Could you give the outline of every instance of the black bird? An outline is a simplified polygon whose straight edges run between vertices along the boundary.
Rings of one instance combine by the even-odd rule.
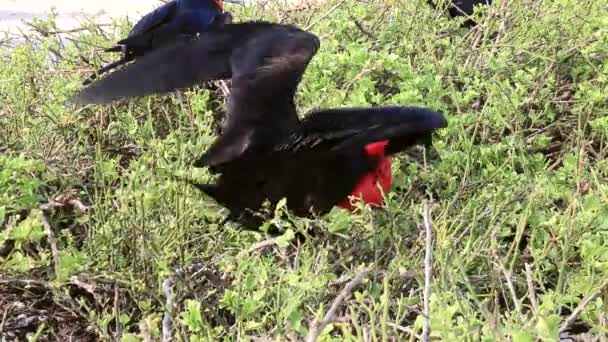
[[[230,218],[252,228],[259,226],[263,219],[255,215],[266,199],[274,205],[283,198],[287,199],[287,207],[299,217],[325,213],[337,205],[350,209],[349,195],[362,196],[365,202],[379,204],[382,200],[376,181],[387,191],[391,181],[389,156],[418,143],[430,144],[433,130],[448,126],[443,114],[422,108],[397,106],[316,110],[299,120],[294,100],[297,87],[308,64],[319,48],[319,40],[315,35],[293,27],[276,27],[252,38],[238,50],[232,62],[232,89],[224,132],[194,165],[198,167],[208,167],[220,176],[215,184],[197,184],[198,188],[230,210]],[[196,51],[181,51],[187,55]]]
[[[122,99],[126,99],[154,94],[161,94],[198,85],[206,81],[230,78],[232,74],[231,59],[240,58],[243,54],[242,49],[237,49],[250,40],[269,31],[286,29],[287,26],[278,25],[262,21],[255,22],[233,23],[220,26],[211,26],[207,31],[199,33],[196,37],[184,36],[178,36],[170,43],[140,57],[131,63],[94,82],[82,89],[70,101],[81,104],[105,104]],[[235,55],[236,50],[241,51]]]
[[[88,84],[99,75],[129,62],[173,41],[180,35],[192,36],[207,30],[211,27],[221,26],[232,22],[232,15],[228,12],[223,12],[222,0],[172,0],[154,10],[143,17],[136,23],[126,38],[121,40],[114,46],[104,50],[104,52],[123,52],[122,58],[101,68],[94,74],[84,81],[84,85]]]
[[[451,18],[455,18],[461,16],[472,16],[474,12],[474,7],[480,5],[491,5],[493,0],[444,0],[448,5],[448,13]],[[464,22],[461,26],[470,26],[475,24],[474,20],[469,19]],[[430,5],[434,8],[436,7],[436,4],[442,2],[439,0],[427,0]]]

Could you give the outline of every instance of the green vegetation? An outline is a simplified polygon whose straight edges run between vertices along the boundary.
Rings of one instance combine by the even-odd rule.
[[[445,112],[450,124],[434,138],[438,156],[426,159],[416,150],[393,160],[395,180],[385,208],[352,215],[338,209],[316,220],[288,219],[283,206],[276,209],[276,218],[286,229],[286,234],[266,245],[255,244],[269,238],[264,232],[241,231],[235,223],[220,225],[224,210],[174,176],[190,172],[190,163],[214,140],[213,117],[224,101],[219,93],[204,87],[185,92],[183,104],[173,95],[148,97],[110,106],[76,107],[65,102],[88,73],[112,57],[97,52],[128,32],[130,24],[120,19],[103,31],[92,24],[60,41],[52,20],[34,23],[41,28],[15,49],[3,49],[0,75],[0,279],[1,333],[41,340],[140,340],[147,336],[160,339],[164,311],[171,315],[174,338],[193,341],[246,340],[246,335],[281,341],[304,338],[313,319],[321,319],[343,286],[365,266],[372,271],[338,310],[339,320],[325,328],[320,341],[414,340],[421,333],[425,238],[421,213],[425,199],[432,200],[433,242],[433,271],[430,302],[432,338],[449,341],[555,341],[566,318],[580,305],[585,305],[563,334],[600,336],[608,332],[608,261],[608,0],[499,1],[478,13],[479,25],[469,30],[429,8],[424,1],[330,1],[318,8],[291,10],[228,7],[237,20],[263,18],[298,24],[321,36],[321,48],[306,73],[297,98],[301,112],[320,107],[386,104],[420,105]],[[173,305],[166,309],[164,280],[173,278]],[[316,234],[300,244],[293,234],[313,226]],[[198,179],[210,177],[206,170],[195,170]]]

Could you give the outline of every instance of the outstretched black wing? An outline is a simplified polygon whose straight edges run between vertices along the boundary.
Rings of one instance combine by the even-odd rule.
[[[306,68],[320,46],[320,41],[315,35],[291,25],[276,25],[269,29],[254,35],[234,51],[231,61],[232,69],[232,87],[224,132],[194,165],[199,167],[219,165],[235,159],[250,156],[254,158],[259,151],[270,151],[275,144],[288,137],[291,132],[298,127],[299,121],[294,102],[294,96],[298,85]]]
[[[382,106],[384,107],[356,108],[348,108],[313,111],[303,119],[299,129],[290,136],[288,140],[276,146],[275,151],[295,153],[309,151],[315,151],[320,157],[327,153],[339,153],[346,150],[363,146],[377,141],[388,140],[387,153],[393,154],[417,143],[423,142],[428,139],[434,130],[448,126],[444,114],[424,108],[401,106]]]
[[[160,48],[140,58],[121,69],[116,71],[84,88],[71,101],[82,104],[103,104],[122,99],[165,93],[175,90],[194,86],[204,81],[230,78],[232,74],[230,59],[235,49],[243,44],[253,36],[274,28],[275,24],[263,22],[229,24],[212,28],[208,31],[200,33],[198,37],[184,36],[177,37],[173,44]]]

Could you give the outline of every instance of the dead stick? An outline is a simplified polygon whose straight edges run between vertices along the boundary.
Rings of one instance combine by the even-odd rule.
[[[230,96],[230,90],[228,86],[226,81],[224,80],[220,80],[219,82],[220,88],[224,97],[227,98]]]
[[[424,205],[423,216],[425,231],[425,276],[423,296],[423,309],[424,321],[422,333],[422,341],[426,342],[430,340],[430,307],[429,303],[431,292],[432,262],[432,225],[430,207],[427,201]]]
[[[252,245],[249,249],[239,252],[238,257],[243,257],[247,254],[257,251],[259,251],[272,246],[276,244],[278,238],[269,238],[269,239],[258,242]]]
[[[538,312],[538,302],[536,297],[536,293],[534,289],[533,281],[532,276],[533,272],[532,271],[531,265],[527,263],[524,264],[525,269],[528,291],[530,299],[531,304],[535,313]]]
[[[48,220],[45,210],[41,208],[41,214],[40,216],[41,222],[47,234],[48,242],[50,246],[53,263],[53,269],[56,277],[58,273],[59,257],[59,252],[57,246],[57,241],[54,234],[51,226]]]
[[[309,25],[308,24],[304,30],[309,30],[318,23],[320,22],[333,13],[334,11],[345,3],[345,0],[343,0],[338,3],[331,8],[325,13],[319,17],[313,23],[312,21]]]
[[[514,285],[512,280],[512,276],[511,272],[507,271],[504,266],[500,263],[496,261],[496,264],[500,269],[504,276],[507,283],[507,288],[508,288],[515,306],[518,311],[521,312],[521,305],[517,296]]]
[[[60,30],[50,31],[43,28],[37,26],[31,23],[25,23],[27,24],[25,25],[30,27],[44,36],[61,34],[76,33],[83,31],[90,30],[88,29],[92,28],[110,27],[112,25],[110,24],[97,24],[92,27],[85,27],[87,26],[72,29],[64,30]]]
[[[171,335],[171,315],[173,304],[172,289],[173,285],[173,281],[171,277],[168,277],[163,283],[163,288],[166,299],[165,307],[165,311],[162,323],[162,342],[168,342],[172,340]]]
[[[336,312],[338,308],[342,303],[351,293],[353,289],[361,283],[363,279],[369,271],[367,268],[356,275],[343,289],[336,298],[322,320],[320,321],[314,319],[309,328],[309,333],[305,340],[307,342],[314,342],[319,336],[325,327],[332,322],[336,320]]]

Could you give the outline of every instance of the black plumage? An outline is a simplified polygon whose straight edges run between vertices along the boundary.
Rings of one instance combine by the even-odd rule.
[[[474,12],[474,6],[487,5],[491,5],[493,0],[445,0],[444,3],[448,5],[448,13],[451,18],[454,18],[464,16],[472,16]],[[442,3],[441,0],[427,0],[430,5],[434,7],[438,4]],[[468,19],[461,25],[466,26],[470,26],[475,24],[474,20]]]
[[[239,48],[249,40],[269,30],[276,30],[279,26],[266,22],[248,22],[246,23],[236,23],[210,27],[207,31],[201,32],[195,37],[182,35],[177,37],[171,42],[141,57],[120,69],[115,71],[83,88],[72,98],[72,102],[82,104],[106,104],[122,99],[126,99],[154,94],[161,94],[198,85],[206,81],[231,78],[231,59],[239,59],[243,53]]]
[[[277,27],[248,41],[239,51],[239,58],[233,60],[232,89],[224,132],[194,165],[208,168],[221,175],[215,184],[202,184],[197,187],[231,210],[231,217],[252,228],[262,222],[254,214],[266,199],[273,205],[286,196],[289,209],[297,215],[323,214],[351,194],[361,178],[377,169],[381,156],[369,156],[364,147],[371,143],[387,140],[386,155],[392,155],[418,143],[430,143],[432,131],[447,125],[443,114],[422,108],[397,106],[316,110],[299,120],[294,102],[297,87],[309,62],[319,47],[319,39],[312,34],[295,28],[281,29]]]
[[[104,66],[84,81],[84,85],[88,84],[98,76],[147,54],[154,50],[171,43],[180,36],[192,36],[205,31],[212,27],[219,27],[232,21],[232,15],[228,12],[223,12],[221,0],[172,0],[159,7],[142,17],[134,26],[127,37],[117,42],[115,46],[105,49],[104,52],[122,52],[122,57],[116,61]]]

